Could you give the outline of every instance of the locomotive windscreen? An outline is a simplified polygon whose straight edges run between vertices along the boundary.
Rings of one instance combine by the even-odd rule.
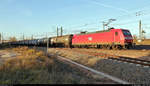
[[[127,30],[122,30],[124,35],[127,36],[131,36],[131,33]]]

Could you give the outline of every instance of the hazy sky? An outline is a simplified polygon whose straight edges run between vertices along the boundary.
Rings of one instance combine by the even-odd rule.
[[[103,30],[102,23],[102,21],[107,21],[112,18],[117,19],[109,25],[112,27],[129,29],[130,30],[132,34],[134,34],[138,35],[138,23],[141,18],[142,22],[143,28],[147,33],[146,34],[149,38],[150,36],[150,0],[0,0],[0,32],[3,32],[4,35],[8,37],[11,36],[15,36],[20,37],[24,32],[25,36],[30,36],[33,34],[38,37],[40,36],[47,35],[44,33],[49,32],[48,35],[52,35],[56,34],[56,27],[59,26],[63,26],[65,34],[70,33],[76,33],[80,31],[92,31]],[[139,10],[142,15],[137,17],[135,12],[139,12]]]

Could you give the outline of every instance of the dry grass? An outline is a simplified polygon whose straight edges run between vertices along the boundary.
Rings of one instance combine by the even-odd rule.
[[[43,72],[45,72],[46,68],[49,67],[51,66],[49,65],[53,65],[53,60],[46,57],[43,52],[36,52],[36,51],[32,49],[28,49],[27,47],[22,47],[24,48],[19,47],[21,48],[14,48],[13,50],[18,53],[20,54],[22,55],[20,55],[15,58],[11,58],[7,59],[3,65],[1,66],[0,67],[0,84],[9,84],[16,83],[14,84],[19,83],[35,83],[33,82],[37,83],[37,80],[40,80],[41,77],[41,79],[45,79],[48,77],[44,78],[43,77]],[[34,76],[36,75],[38,74],[38,76]],[[30,82],[31,77],[32,79]],[[48,74],[48,72],[45,73]],[[40,82],[42,83],[43,82],[39,81]],[[38,77],[39,79],[37,79]],[[47,79],[46,81],[48,81]]]
[[[9,70],[7,69],[11,70],[14,70],[22,68],[27,69],[33,68],[36,67],[34,68],[41,66],[45,66],[50,63],[53,63],[53,61],[45,56],[43,52],[42,51],[38,52],[33,49],[29,49],[26,47],[22,47],[24,48],[14,48],[13,50],[17,51],[15,52],[22,54],[20,55],[15,58],[11,58],[7,60],[6,61],[2,67],[0,67],[0,70]]]
[[[67,50],[63,49],[49,49],[50,54],[51,53],[58,54],[59,56],[63,56],[64,57],[72,60],[80,63],[88,66],[92,66],[96,64],[101,58],[91,56],[77,52],[73,52],[73,50],[71,50],[65,49]]]
[[[91,58],[89,59],[87,64],[91,66],[95,65],[99,60],[99,58]]]
[[[134,40],[134,42],[138,45],[150,45],[150,39],[145,39],[147,40],[143,40],[143,41],[139,43],[139,42],[136,41],[138,40]]]
[[[79,73],[82,72],[71,67],[66,64],[58,62],[57,60],[52,57],[50,58],[46,57],[44,53],[41,51],[37,51],[33,49],[29,49],[28,47],[19,47],[17,48],[13,48],[12,51],[14,51],[18,53],[20,55],[15,58],[11,58],[5,61],[5,63],[1,66],[0,67],[0,84],[70,84],[79,84],[83,82],[86,83],[91,83],[94,82],[83,74]]]

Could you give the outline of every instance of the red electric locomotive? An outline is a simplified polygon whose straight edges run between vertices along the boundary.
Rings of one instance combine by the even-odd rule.
[[[88,47],[92,46],[100,48],[100,47],[113,48],[128,48],[132,47],[133,39],[131,34],[129,30],[123,29],[117,29],[111,28],[111,29],[103,31],[98,31],[93,33],[77,34],[73,36],[72,41],[72,46],[75,47]]]

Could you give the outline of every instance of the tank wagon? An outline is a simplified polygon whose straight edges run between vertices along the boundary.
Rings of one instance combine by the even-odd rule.
[[[29,40],[25,40],[12,42],[9,44],[14,45],[27,46],[46,46],[47,44],[47,38],[43,38],[41,39],[37,39]],[[48,38],[49,43],[50,43],[50,38]],[[51,44],[49,44],[49,45],[50,45]]]
[[[71,34],[72,35],[67,35],[55,37],[51,37],[51,42],[50,43],[52,47],[72,47],[72,39],[73,35]]]
[[[49,43],[50,43],[50,38],[47,39],[47,38],[38,39],[37,43],[39,46],[46,46],[47,45],[47,41],[49,41]],[[50,44],[49,45],[50,45]]]

